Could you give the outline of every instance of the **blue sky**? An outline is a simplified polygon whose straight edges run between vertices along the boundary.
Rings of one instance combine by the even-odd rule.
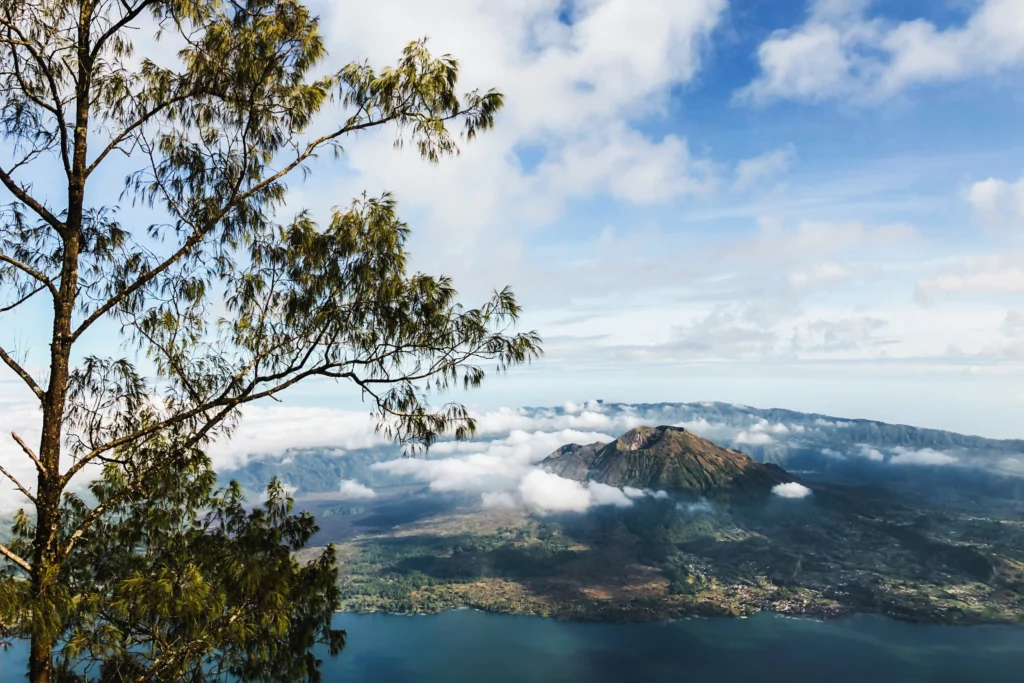
[[[325,13],[325,26],[341,53],[385,59],[407,35],[429,35],[433,49],[457,54],[472,85],[498,85],[510,101],[494,135],[438,169],[385,150],[386,139],[359,141],[345,161],[352,186],[393,190],[405,205],[416,232],[412,246],[420,267],[452,273],[469,299],[506,282],[515,286],[528,310],[526,323],[548,337],[549,356],[535,367],[492,382],[469,401],[482,405],[558,403],[592,397],[629,401],[716,399],[861,416],[1002,436],[1021,436],[1017,417],[1024,406],[1021,233],[1024,226],[1024,140],[1021,135],[1024,3],[1014,0],[923,2],[806,1],[578,2],[483,3],[397,3]],[[398,26],[381,27],[398,5],[408,9]]]
[[[288,208],[310,208],[319,214],[364,190],[394,192],[412,229],[414,265],[427,272],[451,274],[468,304],[509,283],[528,311],[523,322],[547,338],[547,357],[461,398],[475,406],[554,405],[593,398],[623,401],[718,400],[880,419],[989,435],[1024,437],[1020,419],[1024,403],[1024,0],[575,0],[390,0],[371,3],[317,2],[333,63],[367,58],[376,65],[392,63],[406,41],[428,35],[432,51],[459,57],[466,87],[499,87],[508,97],[496,129],[435,168],[392,148],[389,133],[353,139],[340,162],[323,161],[309,181],[292,185]],[[308,385],[286,397],[292,407],[357,406],[358,396],[332,385]],[[93,348],[110,348],[109,327],[88,340]],[[31,325],[45,331],[44,314]]]

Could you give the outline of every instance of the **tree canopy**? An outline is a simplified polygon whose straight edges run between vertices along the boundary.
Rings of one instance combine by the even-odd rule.
[[[465,438],[475,426],[464,406],[437,399],[446,389],[479,387],[488,366],[500,372],[540,354],[539,336],[513,330],[521,310],[508,288],[477,308],[463,308],[450,279],[409,272],[405,247],[408,231],[391,196],[360,196],[324,217],[286,202],[289,183],[301,179],[323,153],[341,154],[343,141],[357,132],[386,127],[430,163],[457,152],[459,144],[492,127],[503,98],[497,91],[460,92],[456,59],[431,56],[424,41],[411,42],[391,68],[352,63],[330,71],[317,18],[296,0],[0,0],[0,129],[8,145],[0,157],[0,184],[7,196],[0,207],[0,329],[18,332],[20,310],[46,310],[52,322],[41,374],[0,340],[0,361],[21,380],[42,416],[38,444],[11,434],[35,472],[35,483],[0,466],[0,472],[28,501],[10,544],[0,544],[0,630],[31,638],[30,680],[49,681],[88,661],[107,662],[108,680],[189,675],[216,676],[220,666],[177,669],[158,654],[171,642],[164,609],[182,609],[175,648],[193,635],[231,660],[224,670],[263,681],[315,675],[315,667],[272,658],[279,669],[247,665],[230,643],[249,643],[245,657],[258,657],[284,632],[301,658],[316,640],[341,645],[324,622],[332,560],[325,555],[311,564],[317,595],[299,595],[303,568],[282,559],[307,541],[313,521],[293,515],[280,484],[271,484],[265,508],[245,513],[236,488],[215,493],[205,450],[214,439],[228,438],[246,403],[272,398],[309,377],[332,379],[363,393],[386,436],[411,446],[428,446],[443,433]],[[291,608],[260,607],[278,623],[259,623],[229,616],[252,594],[227,591],[235,572],[273,557],[266,571],[284,581],[278,598]],[[218,597],[202,605],[220,613],[197,616],[173,593],[184,585]],[[82,354],[84,339],[113,330],[119,335],[120,349],[111,355]],[[118,200],[97,204],[110,169],[128,169]],[[175,548],[198,552],[195,567],[161,563]],[[157,60],[148,51],[168,44],[178,48],[174,58]],[[216,639],[207,629],[233,634],[244,628],[249,640]],[[129,543],[105,562],[118,533]],[[149,596],[140,612],[126,605],[140,595]],[[143,643],[158,655],[139,657]]]

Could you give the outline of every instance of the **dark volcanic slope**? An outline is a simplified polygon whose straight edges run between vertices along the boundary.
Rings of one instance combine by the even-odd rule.
[[[674,491],[687,491],[706,495],[720,493],[758,494],[768,492],[774,485],[797,480],[791,474],[774,465],[762,464],[739,452],[722,448],[681,428],[662,426],[657,428],[639,427],[628,432],[609,444],[570,445],[564,446],[540,463],[542,467],[560,476],[580,481],[591,480],[611,485]]]

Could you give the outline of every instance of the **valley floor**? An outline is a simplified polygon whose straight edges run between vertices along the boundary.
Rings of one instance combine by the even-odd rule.
[[[407,491],[373,506],[357,507],[326,500],[305,501],[323,527],[320,540],[335,542],[341,563],[342,610],[355,612],[436,613],[465,606],[498,613],[536,615],[579,621],[648,621],[695,616],[748,616],[763,611],[828,618],[867,611],[903,620],[944,624],[1023,623],[1024,527],[1020,522],[944,514],[937,516],[905,506],[864,515],[865,507],[848,508],[851,500],[864,501],[864,492],[850,497],[841,489],[819,495],[814,509],[795,512],[786,508],[730,509],[724,506],[696,517],[680,513],[678,506],[652,502],[629,509],[558,518],[534,518],[516,511],[485,511],[436,501]]]

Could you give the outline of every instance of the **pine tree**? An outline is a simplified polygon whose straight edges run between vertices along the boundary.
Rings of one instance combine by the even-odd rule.
[[[53,317],[43,376],[38,380],[19,355],[0,346],[0,361],[21,380],[41,410],[41,436],[37,444],[12,434],[36,473],[35,484],[0,471],[30,503],[15,523],[15,540],[0,545],[0,635],[30,638],[29,680],[44,683],[76,673],[111,680],[197,680],[229,673],[263,681],[315,677],[308,648],[317,641],[338,649],[341,637],[329,629],[333,565],[329,553],[306,565],[289,563],[311,534],[312,520],[293,513],[279,484],[270,485],[266,506],[246,512],[235,487],[215,492],[205,449],[213,439],[227,438],[246,404],[275,396],[308,378],[329,378],[363,393],[387,436],[411,446],[428,445],[444,433],[465,438],[475,426],[459,403],[436,404],[436,396],[451,388],[479,386],[488,362],[501,372],[540,353],[537,334],[512,332],[520,307],[507,289],[477,308],[462,308],[450,280],[407,271],[406,232],[391,196],[360,197],[319,223],[311,212],[285,205],[287,183],[354,133],[387,126],[432,163],[491,126],[503,100],[497,91],[459,93],[457,61],[431,55],[422,41],[409,44],[394,67],[377,71],[361,62],[329,72],[316,18],[296,0],[0,0],[0,125],[8,145],[0,162],[0,183],[8,195],[0,215],[0,330],[19,332],[18,312],[43,300]],[[153,221],[122,224],[117,206],[93,204],[102,172],[115,162],[130,165],[119,204],[143,207]],[[124,357],[82,355],[83,340],[118,329]],[[173,39],[182,45],[174,66],[158,65],[139,48]],[[87,496],[74,496],[83,478],[96,478]],[[260,582],[281,583],[263,602]]]

